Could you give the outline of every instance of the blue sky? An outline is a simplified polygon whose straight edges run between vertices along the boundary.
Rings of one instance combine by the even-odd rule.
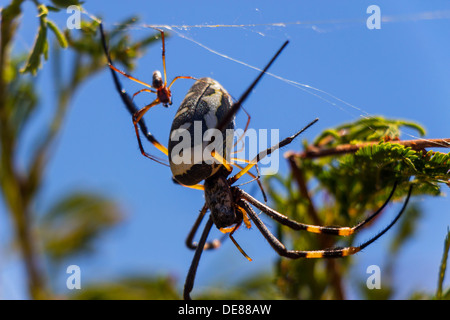
[[[129,16],[139,14],[141,25],[130,32],[135,38],[142,38],[153,32],[143,25],[235,25],[228,27],[197,27],[177,29],[165,43],[168,79],[181,75],[199,77],[208,76],[217,80],[237,99],[258,73],[249,66],[262,67],[285,40],[291,40],[289,45],[270,70],[276,76],[318,89],[314,90],[291,85],[272,76],[265,76],[244,105],[251,116],[251,127],[257,129],[280,129],[280,137],[288,136],[318,116],[320,121],[303,135],[304,139],[312,140],[323,129],[366,116],[380,115],[417,121],[427,129],[426,138],[449,138],[450,100],[450,4],[446,1],[360,1],[353,1],[205,1],[171,1],[170,5],[145,1],[116,1],[87,1],[85,8],[91,14],[102,17],[107,30]],[[68,261],[81,267],[85,281],[107,279],[125,274],[172,274],[179,280],[180,290],[193,255],[184,245],[184,240],[203,203],[202,192],[179,187],[172,183],[169,169],[147,159],[139,153],[131,121],[114,89],[109,70],[103,72],[91,79],[81,88],[73,101],[62,135],[59,139],[38,206],[46,207],[54,200],[72,190],[88,190],[105,193],[115,199],[126,212],[126,222],[99,240],[96,255],[91,258]],[[449,223],[449,198],[414,198],[424,208],[424,217],[414,239],[408,243],[395,272],[399,292],[396,298],[407,298],[410,291],[417,288],[434,292],[444,239]],[[226,283],[231,276],[236,280],[269,268],[277,256],[256,229],[237,232],[236,238],[253,260],[250,264],[228,240],[219,251],[204,253],[198,272],[197,288]],[[1,258],[0,263],[0,298],[25,298],[22,270],[17,258],[8,251],[10,233],[7,220],[2,213],[0,217]],[[169,110],[158,106],[150,111],[146,119],[151,131],[163,142],[168,141],[170,124],[183,97],[192,84],[191,80],[179,80],[172,88],[174,104]],[[383,265],[388,234],[355,258],[354,277],[366,279],[365,269],[372,264]],[[150,83],[152,71],[162,68],[160,46],[153,46],[139,61],[133,76]],[[36,23],[33,5],[27,3],[17,50],[28,48],[32,45]],[[379,5],[383,19],[379,31],[366,28],[367,7],[373,4]],[[400,204],[394,204],[385,214],[385,218],[358,239],[362,241],[381,228]],[[24,142],[24,155],[40,125],[45,124],[45,115],[36,118],[38,125],[26,135],[30,138]],[[42,93],[52,92],[45,84],[50,69],[47,64],[39,76]],[[57,287],[64,291],[65,275],[64,270],[54,276]],[[141,86],[122,78],[122,82],[129,92],[138,91]],[[405,130],[403,139],[417,139],[415,132]],[[246,117],[240,114],[237,120],[238,127],[245,126]],[[136,100],[143,105],[150,97],[143,94]],[[286,163],[281,159],[281,172],[287,173]],[[300,149],[299,140],[291,145],[290,149]],[[66,21],[60,16],[54,19],[62,26]],[[147,144],[146,149],[157,155],[157,151]],[[51,103],[50,97],[44,97],[44,102]],[[253,186],[246,186],[246,190],[254,191]]]

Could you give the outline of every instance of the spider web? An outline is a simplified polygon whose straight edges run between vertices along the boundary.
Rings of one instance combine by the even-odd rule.
[[[273,33],[275,29],[280,29],[285,30],[289,27],[293,27],[308,28],[320,33],[327,32],[331,32],[345,28],[352,28],[359,27],[367,20],[361,19],[341,19],[309,21],[278,22],[255,24],[206,24],[184,25],[146,24],[134,24],[129,26],[125,26],[123,30],[129,30],[157,28],[169,31],[181,39],[193,43],[208,52],[215,55],[241,65],[246,68],[261,71],[261,69],[249,63],[224,53],[198,40],[189,34],[192,29],[222,29],[229,28],[252,32],[262,37],[266,37],[268,33]],[[286,78],[271,72],[266,72],[266,75],[272,77],[298,89],[305,93],[314,97],[340,111],[346,113],[354,118],[356,117],[370,119],[375,116],[363,108],[340,97],[338,95],[317,87],[291,79]],[[398,15],[383,15],[381,21],[383,24],[406,23],[450,19],[450,11],[443,10],[439,11],[430,11]],[[401,134],[414,139],[429,141],[427,138],[419,137],[401,129]],[[84,10],[84,12],[89,18],[99,21],[101,21],[93,15]],[[449,143],[443,141],[440,145],[444,148],[448,148]]]

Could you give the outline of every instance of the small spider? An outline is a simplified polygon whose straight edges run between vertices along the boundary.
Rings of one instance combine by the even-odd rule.
[[[152,83],[151,85],[134,77],[115,67],[112,62],[109,53],[107,54],[108,64],[112,71],[118,72],[129,79],[138,83],[146,87],[134,93],[131,99],[132,100],[139,94],[143,92],[150,92],[156,94],[156,99],[139,110],[133,110],[132,114],[132,118],[140,150],[143,155],[157,162],[164,164],[160,159],[147,153],[144,149],[139,134],[138,125],[146,112],[151,108],[159,104],[161,104],[167,108],[172,104],[172,94],[170,89],[175,82],[180,79],[196,79],[189,76],[178,76],[173,79],[169,85],[167,85],[165,50],[165,39],[164,32],[157,28],[152,28],[161,33],[162,49],[162,56],[164,80],[159,70],[154,71],[152,75]],[[160,143],[147,131],[145,133],[150,142],[157,148],[167,156],[169,151]],[[115,74],[113,74],[114,79],[117,89],[121,86]],[[106,46],[106,41],[102,41],[105,52],[109,52]],[[122,96],[122,99],[128,100],[131,98]],[[100,25],[101,32],[103,33],[103,27]],[[131,101],[125,103],[127,104],[131,103]]]
[[[183,295],[184,299],[191,299],[190,294],[193,288],[197,269],[203,251],[220,247],[220,240],[206,241],[213,224],[222,232],[227,234],[238,249],[247,259],[251,260],[234,239],[233,234],[243,224],[249,228],[252,222],[259,230],[276,252],[281,256],[293,259],[302,258],[332,258],[343,257],[355,254],[371,244],[383,235],[397,222],[407,205],[412,191],[411,186],[402,208],[391,223],[375,236],[358,246],[307,251],[287,249],[268,229],[254,210],[252,206],[260,210],[279,223],[295,230],[303,230],[308,232],[344,236],[353,235],[379,214],[389,203],[395,191],[397,183],[395,183],[389,196],[381,207],[358,224],[352,227],[319,226],[300,223],[272,209],[238,187],[233,185],[245,174],[249,174],[249,170],[256,166],[258,162],[278,149],[290,144],[294,139],[319,120],[315,119],[302,129],[290,137],[284,139],[277,144],[261,152],[244,167],[238,166],[239,171],[230,177],[235,163],[228,163],[225,159],[230,150],[225,143],[221,154],[215,151],[211,154],[216,161],[213,165],[203,162],[192,164],[188,163],[178,164],[173,161],[172,152],[177,144],[170,138],[168,149],[169,161],[174,179],[182,185],[204,190],[205,202],[186,240],[187,247],[195,251],[185,282]],[[225,89],[215,80],[208,78],[203,78],[196,81],[189,91],[181,104],[173,121],[171,129],[171,135],[181,128],[187,130],[194,140],[193,122],[198,121],[202,122],[202,133],[211,128],[212,122],[214,129],[219,130],[223,136],[223,141],[227,141],[227,130],[234,130],[234,116],[261,78],[289,42],[285,42],[240,98],[234,103]],[[113,71],[113,75],[118,91],[130,112],[136,109],[131,99],[122,88],[118,79]],[[208,209],[210,214],[198,243],[193,242],[195,235]],[[102,33],[103,44],[107,55],[108,53],[104,38]],[[146,134],[151,143],[151,135]],[[146,131],[145,123],[141,130]],[[199,184],[203,180],[203,185]]]

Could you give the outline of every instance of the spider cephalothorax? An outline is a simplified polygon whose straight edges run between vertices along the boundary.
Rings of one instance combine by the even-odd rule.
[[[229,227],[238,222],[234,199],[232,191],[227,180],[227,176],[228,174],[224,168],[220,170],[214,175],[205,179],[204,185],[205,199],[206,204],[210,211],[213,220],[216,227],[220,229]]]

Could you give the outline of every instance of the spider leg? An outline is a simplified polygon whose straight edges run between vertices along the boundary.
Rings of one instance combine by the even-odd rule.
[[[143,147],[140,137],[139,133],[138,124],[142,119],[143,115],[151,108],[159,104],[160,102],[158,98],[151,103],[147,105],[135,113],[132,118],[133,118],[133,124],[135,128],[136,135],[138,142],[139,148],[142,154],[147,157],[153,160],[154,156],[151,155],[146,152]],[[168,155],[168,151],[167,148],[157,141],[152,142],[152,143],[155,147],[166,155]]]
[[[304,230],[308,232],[344,236],[348,236],[353,234],[363,227],[383,210],[390,201],[397,187],[397,183],[396,181],[387,199],[380,208],[373,213],[368,217],[353,227],[333,227],[304,224],[291,219],[284,215],[274,210],[268,206],[260,202],[244,191],[238,188],[238,197],[248,202],[278,222],[294,230]]]
[[[238,138],[233,147],[235,148],[240,141],[244,138],[249,126],[251,119],[251,118],[250,114],[246,111],[244,107],[241,106],[241,108],[245,113],[247,115],[247,119],[246,126],[245,126],[243,134]],[[234,154],[241,152],[244,148],[245,145],[243,141],[241,149],[231,152]]]
[[[121,83],[117,75],[117,72],[110,68],[114,83],[117,90],[122,100],[128,111],[133,116],[138,110],[132,99],[126,92],[123,88]],[[158,141],[148,129],[144,120],[145,119],[139,119],[139,126],[143,134],[149,142],[156,146],[157,145],[162,146]],[[113,66],[112,62],[107,45],[102,23],[100,23],[99,27],[101,36],[101,40],[104,51],[109,65]],[[151,159],[161,164],[166,165],[165,160],[159,158],[155,156],[149,155]],[[145,84],[143,85],[150,86]]]
[[[252,260],[245,252],[240,246],[234,238],[233,235],[235,231],[239,228],[242,222],[238,222],[233,229],[229,234],[229,238],[231,239],[233,243],[245,258],[247,258],[248,261],[252,261]]]
[[[119,69],[115,67],[112,63],[113,62],[108,61],[108,66],[109,64],[110,69],[121,74],[131,80],[136,82],[149,88],[153,88],[151,85],[134,77]]]
[[[255,212],[245,201],[241,200],[239,204],[241,206],[245,209],[250,218],[275,251],[281,256],[293,259],[304,258],[334,258],[347,256],[355,254],[371,244],[387,232],[398,220],[406,208],[412,191],[412,186],[411,186],[403,206],[393,221],[375,236],[358,246],[353,246],[341,248],[332,248],[321,250],[302,251],[300,250],[288,250],[269,230]]]
[[[262,159],[276,150],[285,146],[289,144],[298,136],[319,120],[317,118],[311,122],[306,126],[295,134],[291,136],[286,138],[277,144],[265,150],[260,152],[255,158],[253,158],[247,166],[235,175],[228,179],[230,185],[235,182],[245,174],[253,167]]]
[[[259,165],[255,165],[256,171],[257,171],[257,175],[256,176],[252,173],[249,171],[246,173],[249,175],[254,179],[248,181],[241,184],[239,185],[241,186],[245,184],[252,183],[250,182],[256,181],[262,193],[263,197],[265,203],[267,203],[267,197],[262,184],[260,180],[261,176],[258,166]],[[244,168],[236,163],[232,164],[242,170]],[[240,159],[232,159],[235,160],[242,160]]]
[[[207,242],[207,238],[212,227],[214,223],[211,216],[209,218],[202,233],[199,243],[197,244],[192,241],[198,228],[203,218],[207,211],[207,207],[205,203],[202,209],[189,234],[186,240],[187,247],[191,249],[195,249],[195,253],[185,281],[183,296],[184,300],[191,300],[190,293],[193,289],[196,273],[201,256],[203,251],[210,249],[215,249],[219,247],[222,241],[216,239],[211,242]],[[251,262],[251,259],[243,250],[236,241],[232,235],[239,228],[241,221],[230,231],[232,232],[228,233],[229,237],[242,254]]]
[[[217,126],[216,129],[223,131],[232,120],[239,109],[259,81],[279,55],[287,45],[290,41],[286,41],[280,48],[265,67],[259,74],[258,76],[248,88],[241,96],[237,102],[233,104],[230,110],[221,121]]]
[[[236,161],[249,162],[246,160],[234,158],[232,159],[233,161],[231,164],[227,162],[225,158],[224,158],[218,153],[214,151],[212,151],[211,156],[220,164],[221,164],[231,173],[233,169],[232,170],[232,165],[236,166],[242,170],[244,168],[243,167],[234,162],[234,161],[238,160]],[[265,202],[267,202],[267,198],[264,190],[262,185],[260,181],[260,175],[258,166],[256,164],[257,176],[256,176],[252,173],[248,171],[245,173],[249,175],[254,179],[245,183],[247,183],[251,182],[255,180],[256,180],[260,188],[264,198]]]
[[[219,153],[214,150],[211,153],[211,155],[218,163],[223,165],[226,169],[228,172],[232,172],[233,168],[232,170],[231,164],[228,163],[226,159],[222,157]]]
[[[194,238],[197,231],[208,209],[207,205],[205,204],[201,210],[200,213],[191,229],[186,239],[185,243],[188,248],[193,250],[197,249],[198,245],[198,244],[194,242]],[[203,250],[216,249],[220,247],[222,241],[225,236],[220,240],[216,239],[212,241],[208,242],[205,243],[204,246]]]
[[[178,76],[174,78],[170,84],[169,83],[168,89],[170,89],[172,85],[173,85],[176,80],[181,79],[188,79],[199,80],[195,78],[190,76]]]
[[[258,165],[255,165],[256,171],[257,171],[257,175],[256,176],[250,172],[247,172],[253,179],[242,184],[240,185],[246,184],[252,182],[256,180],[259,187],[262,193],[265,203],[267,203],[267,197],[263,187],[261,183],[260,178],[261,177]],[[247,119],[246,126],[245,126],[243,134],[238,138],[233,147],[235,148],[242,139],[244,138],[249,126],[251,120],[251,116],[250,115],[245,109],[242,105],[241,108],[245,113],[247,115]],[[237,164],[236,161],[247,163],[249,163],[249,161],[245,159],[241,159],[232,157],[234,158],[231,158],[232,164],[242,170],[244,168],[243,167]],[[242,147],[238,150],[232,152],[232,154],[236,154],[242,152],[245,146],[245,142],[242,142]]]
[[[161,36],[162,44],[162,60],[163,64],[164,82],[164,86],[166,86],[167,82],[166,69],[165,52],[165,36],[164,31],[160,29],[155,27],[150,27],[153,29],[159,32],[160,32]]]
[[[237,112],[242,106],[242,105],[249,95],[254,88],[272,64],[277,58],[288,44],[290,41],[286,41],[279,49],[260,73],[257,77],[247,89],[241,96],[238,101],[234,103],[231,107],[229,111],[216,127],[217,130],[223,131],[234,117]],[[250,164],[243,170],[241,172],[245,170],[239,177],[248,172],[252,167],[256,165],[256,164]],[[248,118],[244,133],[246,132],[251,118],[249,114],[245,111],[248,117]],[[221,163],[224,164],[228,171],[231,171],[229,166],[220,159],[215,158]],[[241,136],[238,141],[242,138]]]
[[[132,99],[133,101],[135,97],[136,96],[141,93],[144,92],[150,92],[156,94],[157,94],[157,92],[151,89],[146,88],[142,89],[133,94]]]
[[[192,291],[195,280],[196,273],[201,256],[209,233],[213,225],[213,221],[210,215],[202,234],[200,240],[198,244],[186,278],[184,287],[183,296],[185,300],[191,300],[190,293]]]
[[[160,31],[162,39],[162,60],[163,64],[164,80],[164,84],[166,87],[167,83],[166,66],[165,51],[165,35],[163,31],[158,29],[155,29],[159,31]]]
[[[234,238],[233,235],[236,232],[243,222],[247,228],[250,228],[251,226],[248,216],[244,209],[236,205],[236,209],[239,211],[240,215],[235,222],[234,226],[232,226],[224,228],[220,228],[220,231],[224,233],[228,233],[229,237],[235,246],[248,261],[252,261],[252,260],[241,247]]]

